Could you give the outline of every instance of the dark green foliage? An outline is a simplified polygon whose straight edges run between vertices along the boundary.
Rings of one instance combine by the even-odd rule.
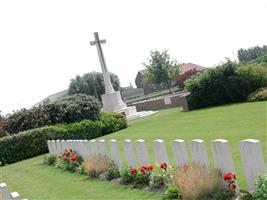
[[[256,183],[256,188],[252,193],[253,199],[256,200],[266,200],[267,198],[267,174],[264,175],[259,177],[258,181]]]
[[[150,57],[148,61],[148,64],[145,63],[143,64],[146,68],[145,74],[145,78],[146,82],[154,84],[162,84],[170,90],[173,81],[178,77],[179,73],[179,69],[176,60],[171,59],[169,53],[168,55],[168,51],[163,51],[161,52],[157,51],[153,51],[150,53]]]
[[[207,69],[197,75],[190,78],[186,81],[186,88],[190,93],[188,100],[190,109],[212,106],[216,105],[220,105],[233,102],[238,102],[247,100],[248,95],[259,88],[263,87],[267,85],[267,68],[260,65],[256,65],[251,63],[246,65],[239,65],[235,63],[228,60],[225,64],[220,65],[215,68]]]
[[[87,73],[82,76],[77,75],[75,79],[71,79],[71,82],[69,86],[68,93],[71,95],[80,93],[94,96],[98,99],[101,100],[101,95],[105,93],[104,81],[103,78],[102,73],[96,72],[89,72],[91,73]],[[119,90],[120,86],[120,82],[118,76],[113,73],[110,73],[110,77],[114,90]]]
[[[264,53],[267,53],[267,46],[260,47],[258,46],[254,46],[256,47],[252,47],[247,49],[242,49],[242,48],[238,50],[238,58],[239,62],[243,63],[247,63],[264,55]]]
[[[43,162],[43,164],[50,165],[55,165],[56,159],[57,159],[57,155],[55,154],[49,154],[49,155],[44,157]]]
[[[57,101],[53,103],[47,102],[31,109],[22,109],[9,115],[5,118],[5,128],[8,133],[13,134],[23,131],[27,130],[60,123],[70,123],[80,121],[84,119],[88,119],[95,120],[99,118],[99,103],[94,97],[82,94],[76,95],[68,96]]]
[[[122,169],[121,172],[122,183],[125,184],[130,184],[134,183],[137,175],[135,174],[130,173],[131,167],[126,167]]]
[[[4,127],[4,121],[2,116],[1,115],[1,111],[0,114],[0,138],[1,138],[5,136],[6,136],[5,130]]]
[[[251,94],[249,95],[248,100],[252,102],[255,101],[263,101],[267,100],[267,87],[263,88],[261,88],[257,90]]]
[[[182,199],[180,195],[179,195],[177,190],[176,189],[173,185],[169,185],[162,198],[164,200],[180,200]]]
[[[12,163],[39,155],[48,152],[47,140],[58,139],[91,139],[105,135],[125,128],[127,127],[127,122],[124,116],[120,114],[116,113],[102,113],[100,119],[96,121],[86,120],[66,125],[57,125],[34,129],[3,138],[0,139],[0,160],[3,164],[7,164]]]

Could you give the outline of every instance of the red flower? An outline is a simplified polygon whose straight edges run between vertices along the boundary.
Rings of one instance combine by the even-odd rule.
[[[132,174],[136,174],[137,172],[138,171],[134,168],[131,168],[130,173]]]
[[[160,168],[166,170],[167,168],[167,163],[161,163],[160,166]]]
[[[237,186],[235,185],[237,184],[231,184],[231,189],[235,190]]]
[[[73,161],[77,161],[78,157],[77,159],[77,155],[73,155],[73,157],[72,155],[70,159]]]
[[[145,172],[146,168],[145,166],[141,166],[140,170],[143,174]]]
[[[228,173],[224,175],[224,180],[226,181],[230,181],[234,179],[236,179],[236,175],[232,173]]]
[[[73,150],[72,149],[68,149],[68,152],[72,152]]]
[[[64,156],[66,157],[69,156],[69,152],[64,152],[63,155]]]
[[[147,168],[148,171],[152,171],[153,170],[153,166],[152,165],[148,165]]]

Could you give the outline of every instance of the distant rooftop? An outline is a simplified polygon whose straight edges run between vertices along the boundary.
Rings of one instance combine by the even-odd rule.
[[[62,97],[68,96],[67,95],[68,91],[67,89],[62,91],[61,91],[54,94],[50,95],[44,99],[34,105],[35,106],[37,106],[43,103],[48,100],[51,102],[55,102],[56,101]]]

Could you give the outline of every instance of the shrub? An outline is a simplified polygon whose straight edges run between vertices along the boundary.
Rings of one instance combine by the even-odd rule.
[[[129,184],[134,183],[137,175],[137,169],[132,167],[126,167],[122,169],[121,172],[122,183],[125,184]]]
[[[97,177],[104,172],[107,171],[109,163],[109,159],[100,154],[99,154],[91,156],[88,160],[87,160],[83,163],[86,174],[90,176],[91,177]]]
[[[178,78],[176,80],[176,85],[179,87],[177,88],[184,89],[185,86],[184,83],[186,80],[199,72],[198,70],[194,68],[194,69],[189,70],[182,74],[178,76]]]
[[[263,88],[261,88],[257,90],[251,94],[249,95],[248,100],[249,101],[253,102],[256,101],[262,101],[267,100],[267,87]]]
[[[119,168],[118,168],[113,160],[110,160],[109,164],[108,165],[107,171],[105,173],[105,179],[110,181],[111,180],[116,179],[114,178],[118,178],[120,177],[120,173]]]
[[[5,128],[8,133],[13,134],[23,131],[27,130],[60,123],[67,123],[78,122],[84,119],[89,119],[94,120],[99,119],[99,103],[94,97],[80,94],[78,95],[68,96],[57,101],[53,103],[47,102],[31,109],[22,109],[17,111],[12,114],[5,117],[4,122]]]
[[[122,114],[114,113],[102,113],[100,119],[96,121],[86,120],[81,121],[76,123],[65,125],[57,125],[34,129],[10,136],[5,137],[0,139],[0,161],[4,164],[8,164],[16,162],[25,159],[37,156],[42,154],[48,152],[47,140],[58,139],[65,139],[63,140],[72,139],[91,139],[105,135],[125,128],[127,127],[127,121]]]
[[[55,164],[55,167],[60,168],[64,170],[68,170],[72,172],[76,172],[80,168],[82,161],[83,161],[81,156],[76,153],[76,152],[71,149],[67,149],[62,153],[58,154],[57,157]]]
[[[218,171],[212,170],[204,165],[200,165],[195,163],[192,163],[188,164],[181,167],[174,173],[173,178],[173,183],[176,188],[178,192],[183,198],[183,199],[187,199],[189,200],[202,198],[203,196],[214,193],[214,192],[219,191],[218,190],[220,186],[220,176]]]
[[[55,154],[50,154],[46,156],[45,156],[43,160],[43,164],[50,165],[55,165],[57,157],[57,155]]]
[[[256,183],[256,188],[252,193],[253,199],[256,200],[266,200],[267,198],[267,174],[263,176],[260,176],[258,181]]]
[[[146,166],[142,166],[140,167],[140,171],[138,171],[138,172],[135,179],[135,187],[141,187],[148,186],[150,182],[152,175],[152,173],[153,167],[150,165]]]
[[[186,88],[190,93],[188,97],[188,103],[190,109],[226,104],[227,103],[245,101],[250,93],[258,89],[258,88],[267,86],[267,68],[262,66],[262,64],[251,63],[244,65],[239,65],[235,63],[228,60],[227,62],[223,64],[211,69],[207,69],[197,75],[190,78],[185,82]]]
[[[176,190],[175,186],[171,185],[170,184],[164,194],[162,199],[165,200],[174,200],[174,199],[178,200],[182,200],[182,198],[180,194],[179,196],[177,189]]]

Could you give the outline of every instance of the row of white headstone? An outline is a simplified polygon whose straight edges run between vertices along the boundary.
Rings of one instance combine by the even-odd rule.
[[[9,191],[6,183],[0,183],[0,199],[5,200],[20,200],[20,196],[18,192],[14,192],[10,193]],[[26,200],[25,198],[24,200]]]
[[[252,139],[248,139],[240,141],[239,146],[243,167],[249,191],[255,189],[255,182],[259,175],[263,175],[265,171],[265,165],[260,141]],[[88,159],[90,155],[94,155],[99,153],[108,157],[107,152],[106,141],[102,139],[98,141],[94,140],[52,140],[47,142],[50,153],[60,153],[67,149],[71,148],[84,158],[84,160]],[[222,174],[230,173],[234,173],[235,170],[228,140],[218,139],[211,142],[212,148],[212,155],[214,162],[214,166],[220,170]],[[132,141],[127,139],[128,140],[124,140],[124,153],[128,166],[146,165],[151,164],[145,141],[141,139],[135,141],[135,150],[134,150]],[[189,147],[192,157],[191,161],[209,166],[210,165],[204,141],[199,139],[196,139],[189,142]],[[180,139],[172,140],[172,148],[175,161],[177,166],[180,166],[191,162],[188,155],[185,141]],[[153,142],[153,146],[156,162],[160,163],[164,162],[169,163],[169,158],[166,149],[164,140],[157,139]],[[120,167],[122,166],[122,160],[120,156],[118,144],[116,140],[110,140],[109,142],[111,159]]]

